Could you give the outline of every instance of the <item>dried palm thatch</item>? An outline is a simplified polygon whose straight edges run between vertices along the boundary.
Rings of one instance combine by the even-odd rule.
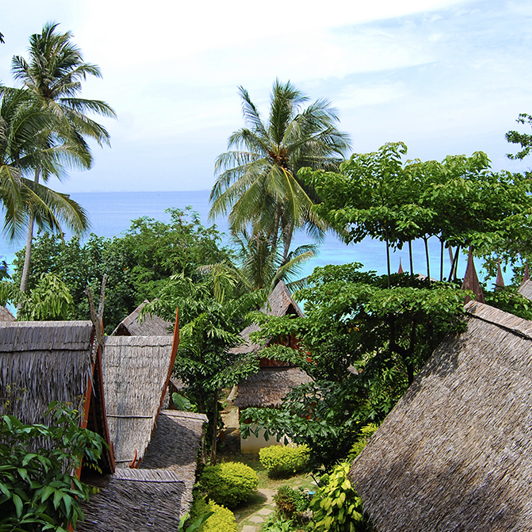
[[[186,512],[183,508],[182,501],[185,490],[185,485],[175,472],[167,470],[143,470],[119,469],[112,475],[103,476],[86,479],[89,484],[99,488],[100,492],[96,495],[92,496],[89,503],[82,505],[86,517],[84,523],[78,523],[77,532],[166,532],[178,530],[180,517]]]
[[[0,321],[11,322],[15,321],[15,318],[11,312],[5,307],[0,305]]]
[[[26,423],[42,423],[48,406],[51,401],[59,401],[79,407],[87,386],[91,372],[92,324],[88,321],[71,322],[0,322],[0,414],[8,411]]]
[[[300,317],[304,317],[303,313],[297,304],[292,298],[284,282],[280,281],[276,286],[268,298],[268,302],[260,311],[267,315],[276,316],[283,316],[289,314]],[[256,324],[252,324],[243,330],[240,334],[244,341],[243,345],[233,348],[231,352],[240,354],[251,353],[257,353],[261,348],[261,344],[252,343],[250,340],[251,333],[259,331],[260,327]]]
[[[192,503],[192,490],[194,485],[198,453],[199,448],[204,435],[204,428],[207,418],[204,414],[172,410],[163,410],[158,418],[156,427],[139,469],[167,469],[176,473],[180,479],[184,481],[186,489],[182,499],[182,510],[188,511]]]
[[[114,447],[117,467],[126,467],[134,458],[141,459],[149,443],[167,386],[172,365],[172,336],[112,336],[106,338],[103,356],[103,369],[107,416],[110,434]]]
[[[288,392],[298,385],[307,383],[313,380],[304,372],[298,368],[294,367],[275,368],[261,368],[257,374],[250,376],[239,383],[238,388],[238,395],[234,401],[234,405],[242,410],[251,407],[280,407],[283,399]]]
[[[521,286],[518,291],[520,294],[530,300],[532,300],[532,282],[529,278],[528,280],[524,280]]]
[[[446,339],[437,349],[414,383],[389,415],[352,467],[350,476],[379,532],[402,530],[415,531],[531,531],[532,515],[532,364],[532,323],[477,302],[471,302],[465,307],[469,316],[467,332]]]
[[[173,329],[174,323],[166,321],[159,317],[154,315],[148,314],[141,318],[141,312],[144,306],[149,302],[146,300],[140,305],[118,325],[112,333],[112,336],[158,336],[171,335],[171,330]]]

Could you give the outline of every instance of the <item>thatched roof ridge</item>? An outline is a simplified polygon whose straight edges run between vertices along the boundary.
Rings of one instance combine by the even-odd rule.
[[[4,413],[4,401],[12,394],[9,410],[24,423],[42,423],[48,406],[51,401],[60,401],[64,403],[71,403],[78,407],[85,392],[91,372],[92,323],[86,320],[76,322],[0,322],[0,399],[0,413]]]
[[[405,530],[413,532],[460,530],[467,531],[503,530],[516,532],[530,529],[532,518],[532,439],[532,323],[477,302],[467,304],[468,326],[466,332],[447,338],[437,349],[414,383],[392,411],[353,465],[350,476],[378,532]]]
[[[15,317],[13,315],[10,311],[10,310],[5,307],[0,305],[0,321],[12,322],[15,321]]]
[[[471,290],[474,294],[477,301],[484,303],[485,301],[484,295],[478,277],[474,263],[473,255],[471,247],[469,249],[468,260],[463,282],[462,286],[462,290]],[[468,295],[465,300],[465,304],[472,300]]]
[[[248,377],[239,383],[238,388],[238,394],[234,401],[234,405],[242,410],[251,407],[277,407],[281,406],[282,400],[288,392],[298,385],[307,383],[313,381],[308,375],[297,367],[273,367],[269,368],[261,368],[257,374]]]
[[[90,502],[82,506],[86,517],[84,523],[78,522],[77,532],[89,531],[94,532],[166,532],[179,529],[179,518],[186,512],[183,507],[183,496],[185,492],[185,485],[175,472],[167,470],[154,470],[120,469],[113,475],[90,478],[87,483],[99,488],[99,493],[91,497]]]
[[[134,311],[120,322],[111,335],[114,336],[120,335],[133,336],[157,336],[172,335],[169,331],[175,324],[171,322],[168,322],[157,316],[151,314],[147,314],[141,319],[141,312],[143,307],[150,302],[146,300],[134,310]]]
[[[107,415],[111,439],[114,445],[117,467],[126,467],[135,457],[142,458],[150,440],[168,382],[169,371],[172,361],[172,336],[117,336],[106,337],[103,355],[103,370]]]
[[[139,468],[148,470],[159,469],[167,469],[175,472],[185,484],[186,489],[182,499],[182,509],[187,512],[192,503],[193,497],[192,491],[195,481],[198,452],[202,440],[207,417],[203,414],[173,410],[162,410],[152,437]]]
[[[529,278],[528,280],[524,280],[518,291],[518,293],[530,300],[532,300],[532,282]]]

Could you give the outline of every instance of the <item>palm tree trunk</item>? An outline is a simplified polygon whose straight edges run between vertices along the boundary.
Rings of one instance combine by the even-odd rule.
[[[30,268],[32,251],[32,246],[34,223],[35,219],[33,213],[30,216],[28,224],[28,229],[25,252],[25,256],[23,270],[21,278],[20,288],[20,292],[24,293],[27,289],[27,280],[28,282]],[[38,167],[35,171],[34,183],[39,184],[40,172],[40,168]],[[22,307],[22,302],[19,302],[17,309],[19,311]]]

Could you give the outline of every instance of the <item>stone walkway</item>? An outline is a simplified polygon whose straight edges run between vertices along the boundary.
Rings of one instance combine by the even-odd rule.
[[[273,500],[273,496],[276,492],[276,490],[270,489],[259,489],[259,495],[265,496],[266,500],[260,508],[256,512],[241,519],[238,515],[237,520],[238,530],[242,532],[258,532],[263,524],[271,513],[273,513],[275,509],[275,504]]]

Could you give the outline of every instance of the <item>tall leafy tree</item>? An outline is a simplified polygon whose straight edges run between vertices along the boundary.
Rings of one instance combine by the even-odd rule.
[[[509,131],[505,136],[507,141],[511,143],[520,145],[521,149],[517,154],[507,154],[508,158],[513,159],[524,159],[530,152],[532,148],[532,134],[523,133],[513,130]],[[521,124],[527,124],[532,125],[532,115],[525,113],[521,113],[516,121]]]
[[[73,36],[71,32],[60,33],[56,31],[58,23],[46,23],[40,34],[30,36],[29,55],[28,61],[21,56],[14,56],[12,60],[12,71],[15,78],[37,98],[44,110],[55,115],[58,126],[51,130],[44,129],[38,138],[45,148],[50,148],[65,141],[76,146],[81,157],[72,158],[65,156],[62,162],[67,165],[76,164],[89,168],[92,161],[87,139],[95,140],[100,145],[109,143],[109,135],[105,127],[90,118],[86,113],[94,113],[108,117],[116,117],[113,109],[103,101],[79,98],[83,82],[89,76],[101,77],[99,66],[84,62],[81,51],[72,41]],[[30,212],[24,269],[21,281],[21,291],[25,291],[29,272],[34,221],[34,215]],[[46,182],[51,175],[41,163],[35,166],[34,181],[37,185],[41,179]],[[59,178],[63,174],[56,174]]]
[[[314,196],[313,188],[304,186],[296,175],[301,167],[321,168],[331,170],[336,168],[350,144],[348,135],[337,130],[338,116],[327,100],[321,99],[307,106],[308,98],[288,82],[283,84],[276,80],[273,87],[268,118],[265,122],[244,87],[239,88],[246,127],[235,131],[229,138],[228,145],[229,151],[220,155],[215,164],[215,172],[219,174],[210,195],[212,217],[229,212],[229,221],[232,232],[238,233],[251,224],[253,234],[265,235],[270,242],[269,247],[275,253],[280,239],[284,247],[283,260],[288,257],[294,229],[305,226],[316,234],[326,226],[311,212]]]

